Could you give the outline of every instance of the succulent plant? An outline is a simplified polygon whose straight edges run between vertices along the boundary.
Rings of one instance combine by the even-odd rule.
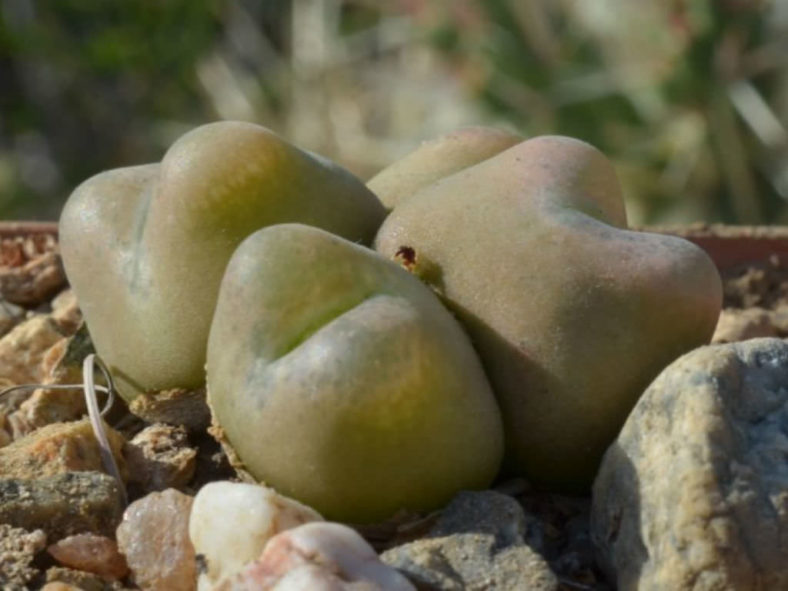
[[[518,134],[490,127],[477,126],[464,128],[425,142],[414,151],[384,169],[366,183],[388,209],[393,209],[399,203],[420,189],[442,178],[485,160],[523,140]]]
[[[296,148],[261,126],[238,122],[220,122],[199,127],[178,139],[158,163],[103,172],[80,185],[69,198],[60,219],[60,239],[65,268],[84,312],[96,348],[114,375],[121,394],[129,400],[141,392],[198,387],[204,383],[205,348],[219,285],[226,264],[237,245],[250,233],[267,225],[292,221],[319,226],[355,242],[370,243],[386,212],[378,200],[359,180],[332,162]]]
[[[601,153],[584,142],[564,137],[546,136],[527,140],[479,163],[434,182],[397,204],[376,237],[376,249],[386,257],[403,262],[437,291],[470,334],[501,406],[506,436],[506,469],[553,488],[583,490],[589,486],[602,456],[650,380],[673,359],[710,339],[721,307],[721,281],[712,260],[694,244],[672,236],[628,231],[622,197],[613,167]]]
[[[224,442],[252,477],[318,510],[327,518],[361,523],[384,519],[402,509],[432,511],[448,501],[459,489],[488,487],[499,468],[504,443],[499,411],[480,363],[461,327],[432,292],[415,277],[370,250],[319,229],[296,224],[268,226],[248,237],[235,252],[224,276],[208,344],[208,401]]]

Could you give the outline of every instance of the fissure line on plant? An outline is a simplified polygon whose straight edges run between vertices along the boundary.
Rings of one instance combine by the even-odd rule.
[[[312,322],[293,339],[282,351],[275,359],[283,358],[308,340],[321,329],[357,307],[366,301],[379,294],[374,293],[367,293],[357,300],[346,306],[338,306],[319,316],[316,320]]]

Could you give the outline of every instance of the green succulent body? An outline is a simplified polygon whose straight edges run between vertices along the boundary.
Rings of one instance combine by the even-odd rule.
[[[398,204],[423,187],[463,169],[476,164],[522,141],[522,137],[517,134],[494,128],[477,126],[464,128],[423,143],[419,148],[384,169],[368,181],[367,185],[380,199],[388,209],[393,209]]]
[[[484,161],[428,185],[398,205],[383,224],[375,246],[387,258],[396,258],[405,246],[428,273],[423,276],[443,298],[470,334],[501,406],[505,426],[507,470],[547,486],[567,490],[584,490],[590,485],[602,455],[648,382],[675,357],[710,340],[721,306],[721,280],[711,260],[697,246],[675,237],[628,231],[619,187],[612,167],[600,152],[580,141],[559,137],[539,137],[520,143]]]
[[[265,228],[248,237],[234,254],[223,281],[208,345],[208,396],[214,419],[247,471],[257,479],[312,506],[328,518],[357,522],[381,520],[400,510],[432,510],[449,500],[459,489],[488,487],[498,470],[503,447],[500,413],[479,361],[462,329],[433,293],[415,277],[367,249],[315,228],[289,223]]]
[[[205,346],[221,278],[233,250],[250,233],[263,226],[286,221],[317,225],[354,241],[369,243],[386,213],[378,200],[360,181],[336,165],[298,149],[262,127],[248,123],[222,122],[201,126],[177,140],[160,163],[108,171],[91,178],[76,189],[67,202],[60,220],[60,238],[65,268],[82,307],[97,350],[116,376],[121,394],[129,400],[141,392],[198,387],[204,383]]]

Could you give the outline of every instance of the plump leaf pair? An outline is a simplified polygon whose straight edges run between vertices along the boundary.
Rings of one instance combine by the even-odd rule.
[[[330,162],[297,149],[258,125],[224,122],[198,128],[175,142],[160,164],[104,172],[82,184],[69,199],[61,219],[61,247],[68,275],[78,296],[97,350],[110,367],[126,400],[143,392],[203,385],[207,369],[209,402],[216,423],[248,472],[333,517],[361,521],[383,518],[403,507],[429,510],[448,500],[458,489],[486,487],[497,471],[503,449],[500,414],[479,361],[463,331],[433,293],[414,276],[358,243],[370,245],[386,213],[382,204],[359,180]]]
[[[117,377],[125,397],[168,388],[200,386],[205,377],[206,349],[209,402],[216,422],[249,473],[334,518],[358,521],[380,520],[401,509],[435,509],[459,489],[486,487],[498,471],[505,443],[507,470],[545,484],[566,488],[587,486],[602,454],[642,390],[666,363],[710,338],[720,306],[719,276],[708,258],[693,245],[673,237],[629,232],[615,175],[606,159],[589,145],[568,138],[546,137],[523,141],[512,134],[481,128],[467,129],[426,144],[373,179],[368,188],[336,165],[297,149],[257,125],[224,122],[201,127],[177,141],[159,164],[107,172],[84,183],[70,198],[60,223],[64,261],[99,351]]]

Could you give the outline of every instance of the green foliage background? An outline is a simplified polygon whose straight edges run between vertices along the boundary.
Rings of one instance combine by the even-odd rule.
[[[630,216],[635,223],[684,223],[698,220],[749,223],[786,223],[788,190],[788,36],[788,6],[783,1],[743,0],[398,0],[382,3],[370,0],[208,1],[4,0],[0,5],[0,218],[56,219],[64,199],[79,182],[104,169],[157,160],[176,137],[193,126],[216,119],[249,119],[267,125],[301,146],[325,153],[365,178],[427,138],[467,124],[501,125],[527,134],[558,133],[580,137],[598,146],[615,161],[627,194]]]

